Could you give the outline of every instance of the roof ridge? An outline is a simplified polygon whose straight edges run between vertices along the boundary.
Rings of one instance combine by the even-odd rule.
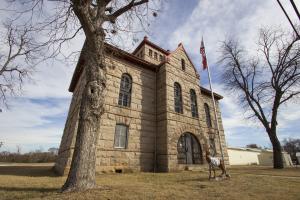
[[[150,41],[147,36],[144,36],[144,38],[140,43],[131,54],[135,54],[144,44],[147,44],[152,47],[155,48],[155,49],[160,51],[167,55],[170,53],[168,52],[170,51],[166,50],[165,49]]]

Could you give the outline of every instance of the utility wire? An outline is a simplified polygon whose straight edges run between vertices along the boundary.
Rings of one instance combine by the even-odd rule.
[[[281,8],[284,13],[289,21],[296,34],[299,39],[300,39],[300,36],[297,31],[289,17],[287,13],[283,7],[280,1],[278,0],[277,1]]]
[[[290,0],[291,3],[300,21],[300,14],[294,2],[294,0]]]

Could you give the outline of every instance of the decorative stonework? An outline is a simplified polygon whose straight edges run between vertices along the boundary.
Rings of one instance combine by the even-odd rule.
[[[207,128],[203,104],[207,103],[211,110],[211,118],[214,123],[215,121],[211,99],[206,90],[201,89],[199,84],[200,78],[195,68],[186,53],[181,43],[174,52],[169,52],[162,49],[145,39],[135,52],[136,57],[120,50],[113,51],[121,51],[116,54],[111,54],[107,53],[106,59],[107,71],[107,92],[105,98],[104,114],[102,115],[100,123],[101,128],[99,134],[97,148],[97,157],[96,166],[97,172],[136,171],[172,171],[185,169],[186,165],[178,164],[178,151],[177,146],[180,136],[185,133],[190,133],[194,135],[198,141],[202,150],[201,155],[204,156],[204,149],[208,144],[209,138],[214,137],[216,142],[215,146],[218,154],[220,153],[219,142],[216,129],[213,122],[213,128]],[[81,73],[77,81],[75,75],[79,74],[78,70],[85,66],[77,66],[72,81],[72,89],[73,95],[59,151],[59,156],[55,165],[55,169],[61,174],[66,174],[70,165],[76,136],[80,103],[80,99],[84,85],[84,73]],[[132,81],[131,102],[130,107],[119,106],[118,102],[121,77],[124,73],[130,74]],[[114,148],[115,129],[116,124],[123,124],[128,126],[127,148],[123,149],[118,149]],[[178,82],[182,89],[183,114],[176,113],[174,109],[174,82]],[[192,117],[190,103],[190,89],[195,90],[197,100],[198,118]],[[219,107],[217,107],[218,117],[220,126],[221,142],[225,157],[225,161],[228,162],[228,158],[224,133],[222,123],[221,115]],[[149,49],[165,58],[168,57],[168,62],[153,60],[148,54]],[[181,59],[185,59],[185,68],[183,72],[181,65]],[[220,99],[220,95],[215,98]],[[115,55],[122,55],[122,57]]]

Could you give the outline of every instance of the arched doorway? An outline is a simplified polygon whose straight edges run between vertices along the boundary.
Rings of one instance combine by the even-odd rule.
[[[193,134],[189,133],[185,133],[180,136],[180,137],[177,144],[178,158],[178,163],[181,164],[201,164],[203,163],[202,152],[201,147],[197,139]]]

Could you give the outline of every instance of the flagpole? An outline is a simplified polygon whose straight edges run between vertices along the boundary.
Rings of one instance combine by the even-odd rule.
[[[216,105],[214,97],[214,94],[212,84],[210,72],[210,70],[205,53],[205,49],[203,40],[203,36],[202,38],[200,50],[201,55],[202,53],[203,64],[204,69],[207,68],[208,75],[210,88],[211,94],[213,105],[215,120],[216,120],[217,130],[219,142],[221,155],[224,162],[225,162],[224,157],[222,145],[221,141],[220,129],[218,119]],[[202,48],[202,52],[201,51]]]
[[[215,120],[216,120],[217,130],[219,142],[221,154],[223,160],[225,163],[224,157],[223,150],[221,142],[220,130],[219,125],[216,106],[214,95],[212,84],[211,78],[209,65],[207,63],[207,70],[208,74],[209,82],[211,93],[213,105]]]

